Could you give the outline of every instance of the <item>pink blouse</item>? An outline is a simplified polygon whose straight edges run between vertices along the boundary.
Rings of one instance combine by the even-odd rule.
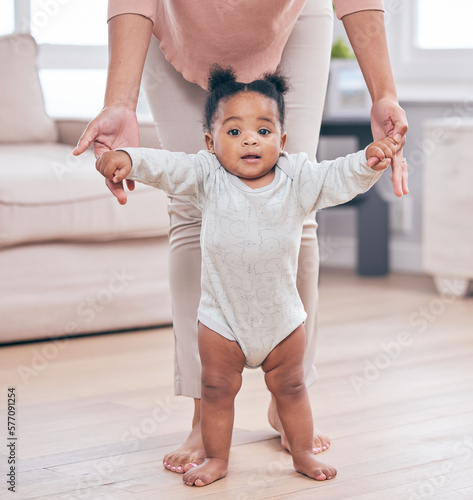
[[[268,71],[274,71],[280,62],[282,52],[306,0],[229,0],[212,2],[208,0],[109,0],[108,11],[108,19],[121,14],[130,13],[142,15],[153,21],[153,33],[160,42],[160,46],[167,60],[189,81],[206,88],[209,67],[216,63],[234,68],[239,81],[251,81]],[[335,0],[336,13],[339,19],[348,14],[364,10],[383,10],[383,0]]]

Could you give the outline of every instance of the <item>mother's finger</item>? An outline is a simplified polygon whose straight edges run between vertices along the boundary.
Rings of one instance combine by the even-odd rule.
[[[393,189],[396,196],[400,197],[408,193],[407,180],[407,163],[405,159],[402,155],[402,149],[394,157],[392,163],[392,179]]]
[[[117,199],[119,203],[119,204],[123,205],[127,203],[127,195],[124,188],[123,181],[116,183],[108,179],[104,179],[107,186],[111,192]]]

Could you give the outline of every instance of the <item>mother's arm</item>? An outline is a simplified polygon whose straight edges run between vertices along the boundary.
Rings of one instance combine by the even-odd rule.
[[[408,126],[405,112],[398,104],[397,94],[390,63],[387,45],[383,11],[375,10],[366,10],[345,15],[342,19],[344,26],[358,61],[372,99],[371,121],[374,140],[378,140],[386,136],[390,136],[401,145],[392,165],[392,180],[394,192],[398,197],[408,193],[408,175],[407,164],[403,161],[402,152],[402,147],[405,143]]]
[[[139,145],[139,130],[135,112],[139,93],[141,79],[145,60],[152,33],[153,23],[149,18],[136,14],[129,13],[112,17],[109,22],[109,63],[104,105],[98,116],[89,123],[73,153],[77,155],[81,154],[93,143],[96,158],[100,157],[103,153],[122,147]],[[112,193],[118,200],[120,204],[126,204],[127,198],[122,182],[116,184],[107,179],[106,184]],[[128,189],[134,189],[134,182],[127,180]]]

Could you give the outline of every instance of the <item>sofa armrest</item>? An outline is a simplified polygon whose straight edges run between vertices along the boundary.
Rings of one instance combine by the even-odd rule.
[[[57,119],[55,120],[59,135],[59,142],[61,143],[70,145],[75,147],[81,135],[85,129],[88,123],[88,120],[82,119]]]
[[[88,124],[88,120],[84,119],[55,119],[59,135],[59,142],[65,144],[76,146],[79,139]],[[143,147],[147,147],[160,148],[160,145],[155,126],[152,122],[146,122],[144,121],[139,123],[140,139],[140,145]]]

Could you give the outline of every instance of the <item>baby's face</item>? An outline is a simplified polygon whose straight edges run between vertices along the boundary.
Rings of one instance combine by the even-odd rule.
[[[226,101],[220,103],[213,125],[211,134],[207,133],[205,139],[208,150],[215,155],[224,168],[252,187],[260,187],[270,183],[274,175],[273,168],[284,148],[286,140],[286,134],[282,133],[276,101],[252,91],[237,94]]]

